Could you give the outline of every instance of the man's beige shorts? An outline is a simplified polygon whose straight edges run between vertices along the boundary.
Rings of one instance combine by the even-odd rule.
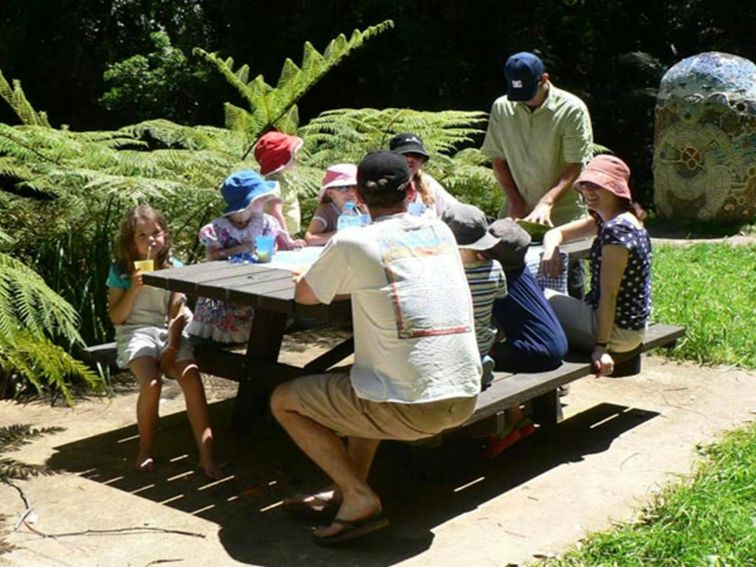
[[[301,413],[341,435],[372,439],[414,440],[432,436],[444,430],[461,424],[471,415],[475,407],[476,397],[456,398],[433,402],[408,404],[389,402],[375,402],[359,398],[353,388],[348,374],[322,374],[302,377],[291,383],[292,393],[300,406]]]

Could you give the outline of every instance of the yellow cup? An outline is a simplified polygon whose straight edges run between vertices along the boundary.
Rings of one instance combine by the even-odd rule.
[[[135,270],[145,273],[154,271],[154,260],[150,259],[146,260],[133,261],[133,263]]]

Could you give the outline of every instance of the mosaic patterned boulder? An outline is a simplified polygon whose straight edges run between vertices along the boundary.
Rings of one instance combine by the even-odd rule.
[[[669,69],[662,78],[655,111],[654,188],[657,211],[667,218],[713,220],[729,223],[751,221],[756,215],[756,65],[747,59],[723,53],[709,52],[684,59]]]

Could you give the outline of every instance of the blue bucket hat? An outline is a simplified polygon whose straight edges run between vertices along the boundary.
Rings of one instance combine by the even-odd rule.
[[[261,198],[280,197],[279,183],[272,181],[267,181],[257,172],[250,170],[244,170],[234,173],[225,179],[221,187],[221,193],[227,205],[223,215],[229,215],[243,211],[255,201]]]
[[[530,100],[534,98],[537,92],[539,83],[544,73],[544,65],[540,58],[534,54],[529,52],[521,52],[513,55],[505,62],[505,74],[507,85],[507,96],[510,101],[522,102]]]

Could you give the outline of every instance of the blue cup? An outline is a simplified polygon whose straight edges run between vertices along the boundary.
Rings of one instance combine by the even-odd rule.
[[[266,263],[270,262],[274,253],[274,243],[275,241],[273,236],[267,235],[269,236],[257,236],[255,241],[257,258],[260,263]]]

